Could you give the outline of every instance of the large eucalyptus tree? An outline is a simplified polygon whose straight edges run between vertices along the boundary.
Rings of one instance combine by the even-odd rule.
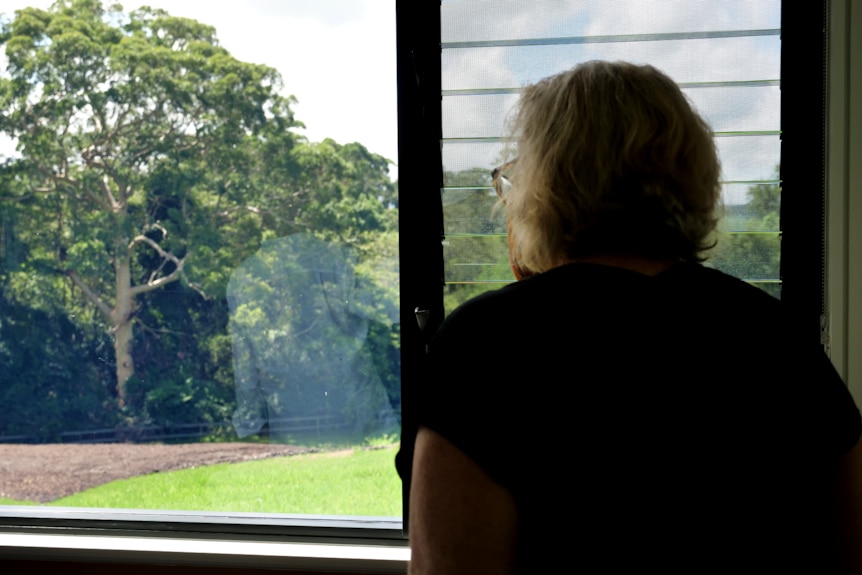
[[[261,218],[260,195],[248,187],[255,179],[245,172],[256,165],[249,157],[277,147],[281,160],[271,170],[291,172],[290,148],[299,140],[289,129],[296,126],[288,98],[280,96],[280,77],[273,68],[240,62],[220,46],[213,27],[147,7],[127,14],[118,5],[105,9],[99,0],[60,0],[48,10],[22,9],[0,29],[0,39],[8,62],[0,75],[0,132],[17,142],[14,183],[0,187],[0,199],[41,207],[42,239],[50,243],[55,270],[69,279],[78,295],[97,308],[112,331],[115,344],[117,396],[121,407],[126,399],[126,383],[134,373],[132,350],[134,320],[143,295],[179,280],[188,281],[196,258],[211,263],[217,250],[212,230],[241,226],[243,217]]]

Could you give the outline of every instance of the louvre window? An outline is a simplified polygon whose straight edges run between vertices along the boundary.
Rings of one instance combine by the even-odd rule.
[[[748,281],[780,298],[779,256],[780,153],[781,100],[780,96],[781,2],[752,3],[743,0],[711,3],[514,1],[497,3],[480,0],[444,0],[441,6],[441,58],[444,242],[447,312],[476,293],[513,281],[507,259],[504,214],[491,215],[496,198],[490,182],[490,171],[506,159],[506,126],[521,87],[589,60],[620,60],[656,66],[680,84],[687,97],[713,127],[723,167],[723,197],[726,207],[717,248],[712,252],[710,264]]]

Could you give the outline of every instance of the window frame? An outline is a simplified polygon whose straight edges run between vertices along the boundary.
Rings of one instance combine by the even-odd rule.
[[[806,10],[797,9],[791,10],[789,2],[782,2],[781,27],[781,159],[780,178],[782,182],[780,218],[781,242],[780,276],[782,283],[781,299],[785,307],[803,323],[802,332],[810,335],[811,340],[820,336],[826,310],[825,266],[826,147],[828,20],[829,0],[822,0],[808,6]],[[801,70],[798,62],[813,61],[813,65]],[[789,110],[807,110],[809,113],[789,114]],[[812,167],[811,158],[819,158],[819,165]]]
[[[862,6],[850,0],[829,0],[828,52],[829,70],[827,90],[828,120],[827,158],[826,303],[826,339],[833,363],[859,405],[862,401],[862,348],[862,164],[857,159],[862,157],[862,56]]]
[[[131,512],[118,510],[5,507],[0,508],[0,561],[21,560],[224,566],[387,573],[405,572],[409,550],[399,522],[361,518],[338,518],[228,513],[203,515],[177,512]],[[862,397],[862,354],[852,352],[862,347],[862,164],[851,159],[862,156],[862,58],[850,56],[862,53],[862,7],[845,0],[829,0],[827,16],[818,19],[783,2],[782,38],[789,43],[796,34],[814,33],[823,51],[822,27],[827,23],[826,54],[829,64],[825,101],[819,86],[821,107],[828,105],[828,143],[822,146],[826,177],[782,169],[782,177],[793,180],[782,202],[782,274],[787,302],[815,323],[825,313],[834,363],[856,397]],[[443,179],[439,145],[440,129],[439,2],[419,3],[396,0],[399,137],[400,238],[401,268],[402,381],[409,381],[421,372],[427,338],[442,319],[442,209],[439,194]],[[803,168],[812,156],[809,144],[791,131],[782,142],[782,167],[793,157]],[[819,181],[817,189],[825,189],[827,207],[823,209],[823,198],[802,198],[797,202],[789,195],[797,188],[795,172]],[[782,44],[782,85],[786,88],[811,77],[783,55],[787,46]],[[827,224],[810,229],[811,208],[829,219]],[[320,552],[314,557],[288,545],[314,544]],[[428,323],[423,331],[418,325],[415,310],[428,311]],[[410,384],[401,392],[409,419]],[[827,268],[825,298],[821,270],[825,250]],[[256,543],[273,544],[273,553],[267,555]],[[358,550],[380,551],[378,558]],[[792,106],[786,100],[781,107],[786,112]],[[389,549],[395,552],[390,559],[383,558]],[[822,125],[807,130],[823,133]],[[821,325],[808,325],[818,334]]]

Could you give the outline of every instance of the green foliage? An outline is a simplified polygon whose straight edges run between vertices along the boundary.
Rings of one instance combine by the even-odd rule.
[[[0,134],[17,139],[20,156],[0,162],[0,292],[14,314],[0,318],[0,369],[16,377],[0,380],[0,397],[29,404],[22,417],[0,423],[0,434],[24,429],[26,421],[43,422],[47,434],[84,427],[111,427],[117,422],[162,424],[229,421],[236,404],[227,290],[234,269],[255,255],[266,241],[304,231],[355,254],[357,288],[370,296],[356,307],[371,325],[363,342],[370,369],[388,370],[381,381],[393,407],[400,401],[397,330],[376,325],[398,308],[397,186],[389,180],[388,161],[358,143],[308,142],[292,130],[301,126],[290,109],[295,100],[281,95],[281,79],[274,69],[237,60],[220,46],[213,27],[148,7],[128,13],[95,0],[61,0],[47,10],[27,8],[0,25],[0,41],[9,63],[0,80]],[[106,376],[119,363],[110,347],[120,326],[134,325],[131,352],[134,374],[126,383],[126,404],[121,413]],[[57,392],[71,403],[61,409],[48,391],[74,387],[77,395]],[[32,322],[42,325],[25,338],[16,331]],[[132,301],[125,317],[114,312],[123,302]],[[354,410],[362,410],[360,397],[351,399]]]
[[[444,307],[447,313],[471,298],[484,292],[498,288],[514,280],[508,260],[505,212],[497,203],[497,197],[492,187],[490,172],[486,169],[475,168],[457,172],[448,172],[444,174],[445,189],[443,197],[443,205],[446,239],[444,243],[444,256],[447,284],[444,289]]]
[[[779,230],[781,187],[776,184],[757,184],[749,187],[747,204],[739,206],[728,206],[724,221],[721,222],[717,245],[709,254],[708,265],[750,282],[776,297],[780,297],[780,234]],[[776,180],[778,176],[778,168],[776,168]]]
[[[128,384],[128,398],[127,413],[136,423],[166,426],[189,423],[210,423],[227,422],[235,406],[235,401],[232,374],[219,373],[220,362],[229,363],[229,356],[226,360],[220,355],[213,355],[212,348],[218,346],[218,338],[224,334],[228,312],[224,301],[204,300],[193,290],[178,283],[146,294],[146,303],[138,317],[139,328],[136,335],[134,359],[138,369]]]
[[[221,249],[217,238],[244,225],[230,216],[253,208],[254,195],[227,193],[232,182],[245,175],[236,170],[258,154],[263,137],[278,142],[286,154],[299,138],[288,129],[298,126],[290,109],[290,99],[280,96],[281,79],[273,68],[236,61],[217,41],[214,28],[147,7],[124,15],[118,5],[105,10],[96,0],[61,0],[48,10],[24,9],[4,29],[7,72],[0,80],[0,132],[17,140],[22,159],[15,161],[17,171],[7,170],[6,198],[18,202],[36,196],[42,204],[28,216],[38,218],[42,234],[31,237],[30,248],[46,256],[36,273],[43,275],[51,271],[67,274],[80,290],[76,295],[99,308],[117,335],[117,388],[123,401],[125,381],[133,370],[127,361],[131,315],[140,304],[140,295],[182,278],[182,267],[200,243]],[[261,240],[244,235],[237,239],[253,246]],[[215,263],[222,266],[238,263],[223,257]],[[213,276],[224,283],[225,273]]]
[[[401,441],[401,431],[400,429],[391,433],[386,433],[376,436],[365,438],[364,444],[370,448],[379,449],[395,446]]]
[[[781,189],[779,185],[773,184],[757,184],[750,187],[748,191],[748,199],[747,206],[750,212],[755,216],[764,220],[765,225],[772,225],[777,224],[777,221],[771,221],[779,215],[781,202]],[[774,178],[778,179],[780,174],[780,166],[776,166],[774,174]]]
[[[504,212],[496,205],[496,197],[491,188],[490,174],[485,169],[476,168],[444,174],[445,188],[443,198],[445,230],[444,255],[447,284],[444,288],[444,306],[447,313],[471,298],[484,292],[501,287],[508,281],[514,281],[508,262]],[[779,224],[781,189],[779,185],[767,183],[752,185],[748,191],[747,204],[728,206],[718,234],[717,246],[707,254],[709,258],[707,264],[752,283],[775,296],[780,297],[780,245]],[[779,176],[776,167],[775,180]]]
[[[112,392],[110,365],[103,358],[111,355],[109,339],[99,330],[93,330],[88,334],[60,311],[35,308],[10,300],[0,290],[0,373],[4,374],[0,388],[0,405],[5,406],[0,422],[0,435],[30,435],[42,440],[59,441],[61,432],[110,427],[117,423],[119,417]]]
[[[235,270],[228,287],[238,407],[236,421],[241,435],[257,433],[265,423],[277,429],[278,421],[308,416],[334,418],[348,424],[353,431],[366,431],[377,428],[379,417],[391,417],[392,409],[385,385],[372,357],[375,353],[381,366],[389,368],[387,350],[393,347],[388,328],[396,307],[378,299],[386,291],[363,285],[357,275],[354,254],[345,246],[305,233],[267,241],[258,252]]]

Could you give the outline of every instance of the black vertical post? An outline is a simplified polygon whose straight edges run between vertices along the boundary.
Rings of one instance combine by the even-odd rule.
[[[781,206],[781,258],[782,300],[791,313],[804,323],[803,330],[819,341],[820,317],[825,310],[825,262],[826,92],[827,68],[826,64],[828,23],[827,2],[786,0],[782,4],[781,89],[781,175],[782,183]]]
[[[442,238],[443,222],[442,218],[441,93],[440,34],[440,3],[396,0],[398,113],[399,215],[401,292],[402,424],[402,453],[398,456],[410,461],[416,428],[413,418],[413,387],[424,375],[425,350],[428,338],[435,332],[443,317],[442,291],[443,275]],[[403,516],[406,533],[409,510],[409,475],[403,478]],[[424,330],[420,330],[415,311],[420,309],[428,320]]]

